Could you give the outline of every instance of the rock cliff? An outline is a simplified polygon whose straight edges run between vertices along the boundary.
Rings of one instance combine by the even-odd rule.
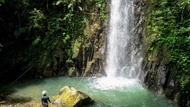
[[[171,52],[169,48],[166,44],[162,44],[162,46],[157,45],[158,37],[160,35],[161,31],[158,30],[157,32],[153,31],[151,31],[155,33],[148,33],[147,29],[148,23],[149,25],[154,16],[151,16],[153,12],[154,12],[159,8],[155,5],[158,4],[163,1],[158,1],[144,0],[142,13],[140,14],[142,22],[143,22],[140,29],[142,29],[141,34],[142,32],[142,36],[143,54],[144,59],[143,57],[142,67],[144,71],[145,75],[144,80],[144,86],[149,89],[153,90],[174,101],[180,105],[181,106],[185,107],[189,107],[189,94],[183,91],[181,87],[180,86],[179,81],[177,78],[177,67],[171,65],[170,58]],[[154,25],[151,27],[155,27]],[[156,30],[156,27],[155,29],[152,30]],[[157,18],[159,17],[154,17]]]

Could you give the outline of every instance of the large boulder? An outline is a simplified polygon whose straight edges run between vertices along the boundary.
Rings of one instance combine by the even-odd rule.
[[[77,90],[74,88],[70,86],[66,86],[64,87],[59,91],[59,95],[53,97],[54,101],[54,103],[56,103],[62,106],[71,107],[80,107],[84,105],[92,104],[94,101],[86,94],[82,92]]]

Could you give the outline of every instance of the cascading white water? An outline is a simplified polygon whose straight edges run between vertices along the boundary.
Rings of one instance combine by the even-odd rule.
[[[134,7],[133,0],[111,0],[110,8],[111,8],[110,18],[109,31],[107,36],[108,40],[107,50],[106,67],[105,69],[108,77],[116,77],[137,78],[139,75],[141,71],[141,64],[142,58],[140,54],[141,47],[139,41],[138,37],[134,35]]]

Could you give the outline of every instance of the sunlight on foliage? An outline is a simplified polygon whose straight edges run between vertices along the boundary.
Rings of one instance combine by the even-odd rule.
[[[185,0],[182,2],[168,2],[165,0],[160,0],[161,4],[157,4],[156,11],[152,11],[150,21],[147,27],[147,30],[150,36],[156,33],[158,36],[156,41],[154,41],[149,49],[150,51],[159,46],[161,47],[166,44],[169,49],[168,51],[171,51],[170,58],[170,66],[176,67],[177,74],[176,78],[177,78],[180,84],[182,90],[189,90],[188,86],[190,83],[189,78],[190,80],[190,42],[189,37],[190,39],[190,22],[189,18],[190,14],[190,7],[189,9],[190,0]]]

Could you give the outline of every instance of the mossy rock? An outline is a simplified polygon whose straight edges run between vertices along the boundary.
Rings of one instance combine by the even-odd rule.
[[[66,86],[64,87],[59,91],[59,95],[53,97],[55,103],[58,103],[62,105],[62,106],[71,107],[80,107],[84,105],[92,104],[94,101],[86,94],[82,92],[77,90],[74,88],[70,86]]]

